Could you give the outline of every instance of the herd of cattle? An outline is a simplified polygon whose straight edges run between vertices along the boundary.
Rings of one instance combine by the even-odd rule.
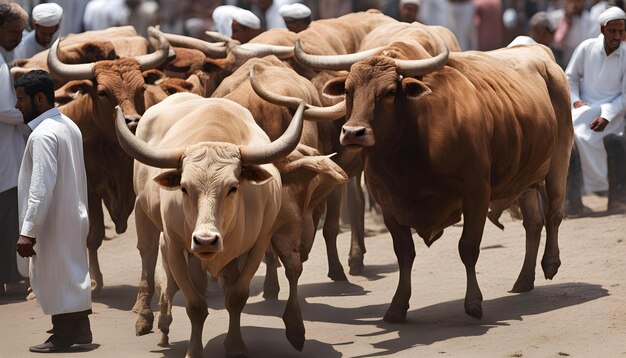
[[[154,321],[150,303],[157,288],[160,296],[159,328],[162,332],[161,345],[167,345],[173,295],[181,289],[192,328],[187,356],[202,356],[202,330],[208,311],[204,296],[208,275],[220,281],[230,321],[224,345],[229,356],[245,353],[239,317],[249,295],[249,283],[264,257],[268,266],[263,297],[276,298],[278,294],[277,268],[282,261],[289,284],[289,296],[283,317],[289,342],[301,351],[306,335],[298,297],[298,281],[322,216],[331,280],[346,280],[336,247],[342,184],[347,182],[352,235],[349,263],[351,275],[363,271],[364,243],[362,174],[392,236],[400,271],[399,284],[384,319],[391,322],[405,321],[411,293],[411,268],[416,254],[410,230],[414,229],[429,247],[447,227],[464,219],[458,251],[467,272],[466,313],[480,319],[482,295],[474,272],[487,215],[516,202],[520,206],[526,231],[526,256],[513,292],[533,290],[541,230],[546,226],[547,242],[541,263],[546,278],[551,279],[559,268],[558,228],[562,218],[566,176],[573,136],[567,80],[547,47],[540,45],[515,47],[487,52],[461,52],[453,34],[443,27],[401,23],[378,12],[370,11],[315,22],[298,34],[279,29],[267,31],[245,45],[211,32],[207,41],[164,33],[150,27],[148,39],[138,36],[130,26],[68,36],[12,70],[15,77],[33,68],[47,68],[57,81],[56,97],[61,111],[77,123],[83,135],[89,195],[90,228],[87,245],[95,295],[104,287],[97,254],[105,233],[102,204],[108,209],[118,234],[126,230],[128,216],[134,211],[143,272],[135,305],[137,335],[151,332]],[[166,279],[155,280],[159,251]]]

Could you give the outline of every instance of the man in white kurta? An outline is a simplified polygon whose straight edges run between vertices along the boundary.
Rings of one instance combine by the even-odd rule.
[[[0,3],[0,160],[0,295],[5,294],[5,283],[7,287],[6,292],[10,291],[10,286],[18,279],[15,249],[15,244],[18,233],[18,216],[17,179],[25,142],[22,132],[25,127],[22,115],[15,107],[16,100],[12,77],[10,73],[9,63],[12,61],[14,48],[20,43],[22,32],[26,26],[28,15],[17,3]]]
[[[50,48],[51,45],[58,36],[61,21],[63,13],[62,7],[55,3],[43,3],[34,7],[32,13],[32,24],[33,30],[24,36],[22,41],[14,51],[14,59],[29,58],[40,52]]]
[[[585,190],[589,192],[608,191],[608,182],[607,157],[602,139],[609,134],[618,134],[624,131],[624,115],[626,108],[626,46],[620,44],[626,25],[626,13],[615,6],[604,11],[599,19],[602,35],[585,41],[577,47],[566,70],[566,74],[569,81],[575,137],[575,143],[580,155]]]
[[[81,134],[76,124],[54,107],[54,82],[48,72],[36,70],[23,75],[15,83],[17,102],[16,107],[22,112],[25,121],[32,130],[28,139],[18,178],[20,233],[17,249],[22,257],[31,257],[30,274],[31,286],[44,313],[52,316],[54,334],[43,344],[31,347],[32,352],[53,352],[66,349],[75,344],[90,343],[92,339],[88,317],[91,312],[91,290],[86,249],[86,239],[88,232],[87,187]]]

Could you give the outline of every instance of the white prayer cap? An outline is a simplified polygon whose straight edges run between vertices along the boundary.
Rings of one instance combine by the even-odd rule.
[[[292,4],[286,4],[280,7],[279,14],[283,17],[293,18],[296,19],[301,19],[309,17],[311,14],[311,10],[306,6],[302,4],[298,3]]]
[[[261,23],[260,19],[249,10],[239,9],[232,14],[232,19],[240,24],[249,28],[257,30],[261,28]]]
[[[32,16],[33,22],[41,26],[48,27],[52,27],[58,25],[60,22],[63,14],[63,10],[61,6],[55,3],[43,3],[34,7],[32,11]]]
[[[413,4],[419,6],[420,4],[420,0],[400,0],[400,5],[401,7],[405,5],[406,4]]]
[[[607,9],[599,15],[598,20],[601,26],[606,26],[606,25],[609,21],[618,20],[626,20],[626,13],[621,9],[618,7],[614,6]]]

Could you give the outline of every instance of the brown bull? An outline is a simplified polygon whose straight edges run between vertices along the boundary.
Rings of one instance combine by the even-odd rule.
[[[246,352],[240,328],[240,315],[249,295],[249,284],[261,261],[270,241],[272,228],[279,212],[282,198],[280,174],[271,162],[283,158],[297,146],[302,129],[303,106],[297,111],[292,122],[282,136],[271,143],[268,137],[256,124],[249,111],[234,102],[223,99],[208,99],[192,94],[180,93],[169,97],[145,112],[135,138],[127,128],[120,111],[116,123],[120,144],[135,159],[134,180],[137,197],[135,212],[139,247],[157,244],[162,231],[167,247],[167,255],[164,259],[172,278],[185,296],[187,312],[192,324],[191,337],[187,353],[189,357],[202,357],[202,326],[208,314],[207,305],[204,297],[207,281],[206,272],[201,280],[193,280],[199,273],[188,261],[188,255],[192,254],[213,278],[219,278],[224,291],[225,302],[230,318],[228,333],[224,342],[227,355],[241,355]]]
[[[466,312],[473,317],[482,317],[482,296],[476,278],[475,268],[490,200],[504,200],[511,202],[521,196],[527,243],[526,257],[513,291],[522,292],[534,288],[535,267],[543,220],[536,201],[527,196],[527,189],[545,181],[547,202],[545,215],[547,239],[542,265],[546,278],[552,279],[560,265],[557,237],[562,216],[566,175],[573,134],[567,80],[548,49],[540,45],[487,52],[450,53],[446,50],[431,59],[424,55],[399,41],[390,47],[395,57],[375,56],[352,65],[348,76],[328,83],[324,91],[333,95],[345,95],[347,121],[342,129],[341,144],[352,150],[364,152],[366,158],[365,175],[372,194],[382,207],[385,222],[391,233],[400,268],[400,282],[385,318],[389,322],[405,321],[411,292],[411,268],[416,253],[410,231],[413,227],[429,246],[443,234],[443,230],[463,218],[464,226],[459,245],[459,252],[467,272]]]
[[[67,91],[83,93],[75,99],[60,107],[61,112],[74,120],[78,125],[83,135],[88,187],[90,226],[87,244],[89,250],[90,274],[95,283],[94,294],[100,293],[103,283],[97,253],[105,234],[102,202],[106,206],[116,226],[116,232],[125,232],[127,219],[133,209],[134,201],[134,194],[132,186],[132,159],[122,151],[117,142],[114,125],[116,104],[121,107],[129,127],[134,129],[145,108],[144,101],[145,86],[142,71],[159,65],[167,58],[169,51],[168,41],[161,37],[161,46],[155,53],[129,58],[125,58],[70,65],[62,63],[57,56],[58,39],[53,45],[49,53],[48,66],[52,74],[68,81],[77,79]]]

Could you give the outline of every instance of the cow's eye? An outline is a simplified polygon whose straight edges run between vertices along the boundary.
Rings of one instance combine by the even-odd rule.
[[[100,90],[97,92],[98,96],[105,97],[107,96],[107,94],[104,90]]]
[[[185,187],[181,187],[181,191],[185,194],[187,194],[187,189]]]
[[[395,90],[391,90],[387,92],[387,96],[391,97],[395,97],[396,95],[396,90],[394,89]]]
[[[350,94],[350,90],[346,88],[345,87],[344,92],[347,96],[348,95]]]
[[[228,196],[229,195],[233,193],[236,193],[238,189],[238,187],[236,186],[234,186],[230,188],[228,192]]]

